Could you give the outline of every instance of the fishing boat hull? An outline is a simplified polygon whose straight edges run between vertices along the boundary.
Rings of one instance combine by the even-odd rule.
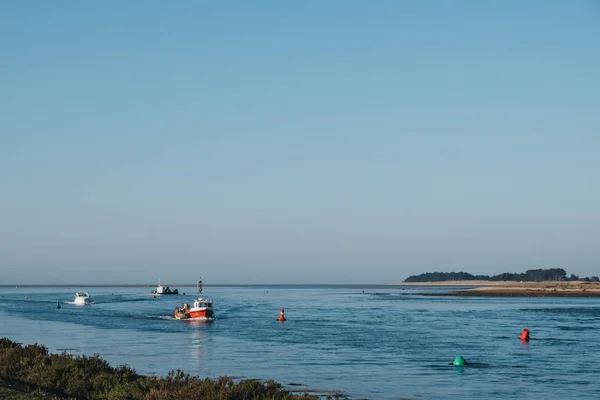
[[[210,321],[214,320],[214,311],[206,308],[195,308],[187,309],[183,308],[179,308],[175,310],[174,317],[181,320],[197,320]]]

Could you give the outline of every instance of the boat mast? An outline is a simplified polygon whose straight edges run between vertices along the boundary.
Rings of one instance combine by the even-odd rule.
[[[197,284],[198,296],[200,296],[203,290],[202,285],[202,279],[200,278]]]

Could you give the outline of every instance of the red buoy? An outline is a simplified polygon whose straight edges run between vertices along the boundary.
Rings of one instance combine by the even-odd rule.
[[[279,313],[278,321],[282,322],[286,320],[286,319],[284,315],[284,310],[283,306],[280,310],[280,315]]]
[[[519,337],[522,341],[529,341],[530,339],[530,331],[527,329],[523,329]]]

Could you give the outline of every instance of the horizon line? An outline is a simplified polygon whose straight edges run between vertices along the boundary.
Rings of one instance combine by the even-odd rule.
[[[255,284],[231,283],[203,284],[204,287],[223,287],[242,286],[246,287],[259,286],[358,286],[394,286],[398,283],[350,283],[346,284],[342,283],[265,283]],[[83,284],[80,283],[76,284],[0,284],[0,287],[155,287],[159,284],[134,283],[126,284]],[[195,287],[198,285],[194,284],[160,283],[164,286],[168,286]]]

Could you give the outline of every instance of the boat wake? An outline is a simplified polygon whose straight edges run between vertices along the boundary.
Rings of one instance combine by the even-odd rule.
[[[142,302],[154,300],[150,297],[145,295],[139,296],[128,296],[118,295],[114,296],[110,295],[99,295],[94,297],[95,301],[93,302],[96,304],[124,303],[131,302]]]
[[[74,305],[83,307],[84,306],[95,304],[97,304],[97,302],[95,301],[89,301],[84,304],[73,302],[75,301],[61,301],[60,304]]]
[[[155,316],[147,315],[147,318],[152,319],[156,319],[172,321],[176,320],[176,318],[172,316],[167,315]]]

